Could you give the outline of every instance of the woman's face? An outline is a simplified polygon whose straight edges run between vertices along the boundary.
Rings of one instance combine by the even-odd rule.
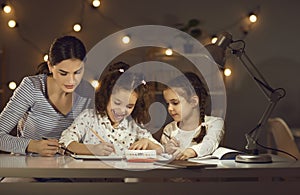
[[[109,117],[113,124],[119,124],[119,122],[123,120],[123,119],[131,114],[135,106],[138,96],[135,92],[129,90],[121,89],[116,89],[112,94],[108,103],[107,108],[108,117]]]
[[[163,94],[164,98],[168,106],[168,111],[174,121],[181,122],[179,121],[184,121],[190,118],[193,111],[195,105],[190,102],[187,101],[183,96],[179,95],[181,93],[176,92],[176,89],[174,89],[174,90],[169,88],[165,90],[164,89]]]
[[[67,59],[53,66],[48,66],[53,75],[53,79],[54,79],[56,83],[64,92],[69,93],[73,92],[79,84],[83,76],[84,70],[84,64],[81,60],[77,59]]]

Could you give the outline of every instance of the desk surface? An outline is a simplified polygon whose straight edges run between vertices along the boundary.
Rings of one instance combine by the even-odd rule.
[[[154,165],[153,163],[133,163],[122,160],[103,161],[99,160],[76,160],[68,156],[44,157],[38,157],[18,155],[0,154],[0,177],[39,177],[90,178],[103,178],[126,177],[136,177],[140,178],[147,177],[163,177],[167,178],[176,177],[188,177],[192,178],[199,177],[264,177],[274,177],[278,176],[293,177],[299,177],[300,167],[300,161],[295,161],[282,158],[274,155],[272,156],[273,162],[265,164],[252,164],[238,163],[233,160],[217,160],[213,159],[200,161],[200,162],[217,164],[217,166],[198,169],[177,169],[161,166]]]
[[[152,194],[193,194],[199,193],[200,188],[202,193],[209,194],[257,194],[291,194],[299,189],[300,175],[300,162],[288,160],[272,155],[273,163],[263,164],[249,164],[237,163],[233,160],[207,160],[202,162],[217,164],[217,167],[210,167],[198,169],[178,169],[156,166],[151,163],[129,163],[125,161],[101,161],[97,160],[89,161],[76,160],[68,156],[46,157],[40,157],[0,154],[0,177],[8,177],[67,178],[142,178],[135,186],[124,182],[73,182],[69,183],[55,182],[36,182],[32,183],[28,182],[8,183],[0,183],[1,195],[6,194],[81,194],[111,194]],[[193,182],[166,182],[168,178],[191,178]],[[143,182],[143,178],[152,179],[152,182]]]

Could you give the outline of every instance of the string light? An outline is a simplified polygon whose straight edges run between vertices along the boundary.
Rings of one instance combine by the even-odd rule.
[[[49,58],[48,54],[46,54],[43,56],[43,60],[46,62],[47,62]]]
[[[122,41],[124,44],[128,44],[130,41],[131,40],[129,36],[127,35],[123,37],[122,36]]]
[[[92,82],[91,80],[91,84],[95,89],[99,87],[100,84],[99,83],[97,80],[93,80]]]
[[[16,82],[12,81],[10,82],[9,82],[8,86],[10,90],[14,90],[17,86]]]
[[[17,22],[14,20],[9,20],[8,23],[7,23],[10,28],[13,28],[17,26]]]
[[[101,3],[100,0],[94,0],[92,1],[92,5],[94,8],[98,8],[99,7]]]
[[[211,43],[213,44],[216,43],[217,39],[217,36],[215,35],[213,35],[211,39]]]
[[[256,12],[257,14],[257,8],[256,10],[248,14],[248,25],[249,26],[254,23],[257,22],[258,18]],[[81,24],[83,21],[82,17],[81,20],[76,20],[81,22],[73,25],[73,29],[75,32],[79,32],[83,29],[82,28]],[[87,3],[94,8],[96,8],[100,7],[102,1],[98,0],[92,0],[91,3],[85,2],[86,3]],[[97,9],[99,13],[104,19],[108,20],[113,24],[120,28],[124,28],[122,26],[116,23],[115,22],[115,21],[99,12],[99,10]],[[7,13],[7,14],[12,12],[12,8],[11,6],[6,4],[2,4],[2,8],[3,12]],[[9,22],[7,23],[10,28],[14,28],[18,26],[18,23],[14,20],[9,20]],[[131,39],[131,37],[127,35],[123,37],[122,38],[122,43],[126,44],[130,43]],[[171,56],[173,55],[173,51],[170,47],[164,51],[166,56]],[[232,71],[228,68],[227,67],[224,71],[224,75],[226,76],[230,76]],[[217,39],[218,38],[215,35],[211,36],[211,43],[216,43]],[[99,84],[98,81],[94,80],[96,81],[92,81],[92,85],[96,88]],[[81,14],[79,15],[83,17],[84,13],[84,5],[82,5]],[[48,61],[48,55],[46,54],[45,53],[43,57],[44,61]],[[31,41],[23,37],[23,40],[27,40],[28,43],[31,43]],[[244,22],[247,18],[243,17]],[[246,32],[251,28],[249,27],[248,27]],[[237,24],[238,23],[233,24],[236,26]],[[34,47],[34,44],[30,44],[33,45]],[[251,24],[249,24],[250,21]]]
[[[82,28],[80,24],[76,23],[78,24],[74,24],[73,26],[73,30],[76,32],[82,31],[81,30]]]
[[[174,55],[173,54],[173,50],[169,48],[165,50],[165,55],[170,56]]]
[[[226,68],[223,73],[225,73],[223,74],[227,77],[231,76],[232,71],[230,70],[232,69]]]
[[[250,13],[248,17],[248,18],[251,23],[255,23],[257,21],[257,17],[254,13]]]
[[[6,4],[5,3],[2,7],[3,11],[7,14],[11,13],[12,9],[11,6],[10,6]]]

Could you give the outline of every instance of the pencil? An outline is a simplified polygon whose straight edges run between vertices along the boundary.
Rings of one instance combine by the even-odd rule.
[[[172,137],[164,132],[163,133],[168,139],[172,139],[170,138]]]
[[[102,143],[106,143],[106,142],[96,131],[92,128],[89,129],[94,133],[94,134]]]
[[[92,128],[90,128],[90,129],[102,143],[108,143]],[[116,153],[115,148],[113,148],[114,152],[115,153]]]

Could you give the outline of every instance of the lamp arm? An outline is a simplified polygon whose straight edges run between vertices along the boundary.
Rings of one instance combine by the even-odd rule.
[[[246,136],[247,144],[245,147],[247,150],[251,150],[255,153],[257,153],[257,145],[256,143],[263,127],[272,113],[276,106],[278,101],[285,96],[285,90],[282,88],[277,89],[273,89],[268,83],[261,73],[259,71],[251,60],[246,53],[245,50],[236,50],[232,49],[232,53],[238,57],[238,58],[244,66],[249,74],[254,80],[267,98],[269,102],[269,104],[265,110],[263,114],[255,128],[245,135]],[[245,60],[243,58],[244,56]]]
[[[265,110],[257,125],[253,130],[246,134],[245,135],[247,143],[247,144],[245,147],[245,149],[249,150],[253,150],[255,153],[258,152],[254,150],[257,150],[257,146],[256,142],[257,142],[259,136],[262,129],[266,123],[268,119],[272,113],[277,103],[278,102],[270,102],[266,109]]]
[[[239,51],[241,50],[233,50],[233,52],[238,58],[242,63],[246,69],[248,73],[254,80],[267,98],[269,99],[271,95],[270,93],[272,93],[275,91],[268,83],[264,77],[259,71],[255,65],[248,56],[245,51],[246,50]],[[245,60],[243,58],[244,56]],[[247,60],[248,64],[246,62]]]

